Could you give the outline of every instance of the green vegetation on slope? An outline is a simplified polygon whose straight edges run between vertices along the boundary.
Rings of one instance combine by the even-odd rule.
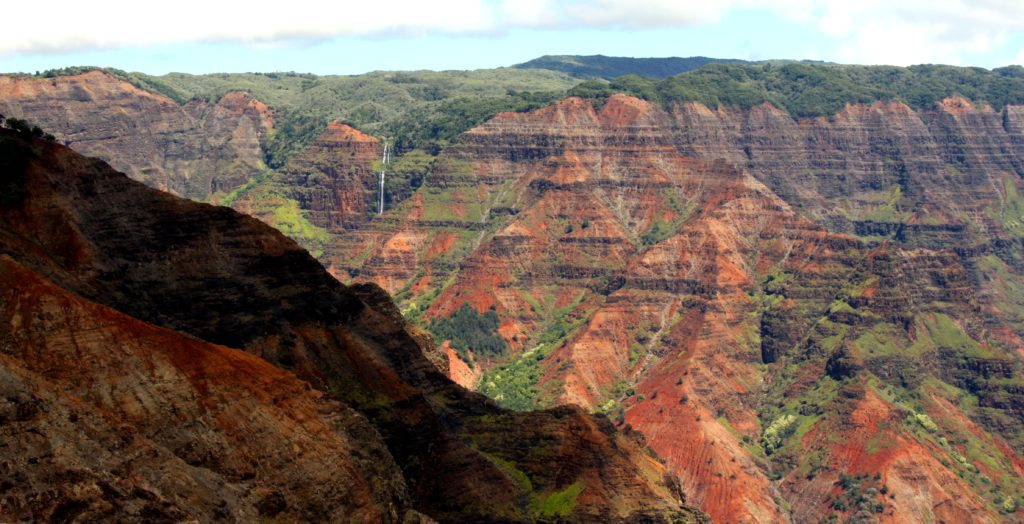
[[[503,407],[516,410],[529,410],[547,406],[552,402],[538,387],[541,375],[540,363],[546,359],[581,327],[585,324],[588,314],[576,314],[586,295],[582,292],[573,302],[562,307],[555,307],[556,294],[544,297],[543,304],[534,297],[527,294],[522,295],[540,316],[548,318],[541,333],[530,341],[536,345],[505,364],[486,372],[478,383],[478,391],[494,399]]]
[[[311,253],[314,257],[319,257],[322,253],[322,246],[330,240],[327,231],[312,224],[305,216],[295,200],[286,199],[283,205],[274,208],[273,215],[274,226],[287,236],[298,240],[304,245],[321,246],[312,248]]]
[[[598,57],[545,57],[511,68],[468,71],[375,72],[354,76],[323,76],[295,73],[254,73],[194,75],[178,73],[156,76],[110,69],[104,71],[146,90],[160,93],[180,103],[197,98],[214,102],[229,91],[245,91],[276,110],[275,132],[265,142],[266,163],[275,169],[315,138],[326,123],[336,120],[347,122],[367,133],[394,137],[398,154],[418,147],[434,154],[461,133],[503,111],[529,111],[571,94],[595,100],[599,105],[612,94],[622,92],[664,104],[694,101],[713,107],[724,106],[747,108],[767,102],[785,110],[795,117],[831,116],[850,103],[869,103],[878,100],[902,100],[917,109],[929,108],[948,96],[962,96],[977,103],[988,103],[998,109],[1009,103],[1024,103],[1024,66],[989,69],[921,64],[909,67],[844,65],[800,62],[739,63],[695,57],[683,59],[637,59]],[[77,74],[96,68],[80,67],[43,72],[43,77]],[[580,82],[575,74],[615,79]],[[686,72],[658,81],[678,69]],[[597,72],[583,74],[579,68]]]
[[[836,471],[830,460],[835,446],[843,446],[850,415],[868,394],[877,395],[904,418],[881,420],[863,449],[869,456],[892,451],[894,433],[917,440],[941,463],[987,500],[993,509],[1004,512],[1016,509],[1017,500],[1006,494],[1019,492],[1020,479],[999,446],[1018,448],[1021,432],[1010,407],[1024,387],[1018,375],[1019,363],[985,340],[973,338],[954,316],[933,310],[945,307],[939,302],[931,302],[929,311],[918,311],[907,321],[895,322],[880,314],[877,303],[857,299],[865,289],[878,283],[878,276],[864,275],[852,279],[806,336],[776,363],[770,387],[759,414],[762,426],[760,444],[771,465],[772,478],[807,479]],[[883,511],[887,502],[884,482],[873,485],[863,476],[854,477],[838,471],[840,492],[832,498],[832,510],[845,513]],[[825,376],[812,378],[808,370],[820,369],[824,359]],[[967,417],[963,418],[948,407],[955,406]],[[976,424],[992,434],[978,433]]]
[[[1015,449],[1021,445],[1021,423],[1007,408],[1024,389],[1015,360],[1010,372],[999,348],[969,334],[941,303],[895,312],[871,308],[862,293],[880,279],[872,275],[841,293],[804,337],[791,342],[779,364],[767,369],[774,375],[759,414],[762,430],[745,444],[769,460],[775,474],[810,478],[829,468],[827,439],[840,439],[843,419],[870,390],[907,414],[902,427],[898,421],[882,429],[916,437],[967,482],[994,485],[985,475],[1002,476],[1003,493],[992,490],[990,502],[1015,508],[1018,502],[1007,494],[1021,491],[1011,466],[998,459],[994,440],[977,436],[964,424],[931,405],[934,394],[962,410],[975,423],[1006,438]],[[391,136],[400,155],[389,171],[388,202],[399,202],[421,190],[425,220],[480,222],[487,207],[480,196],[463,194],[459,185],[422,185],[431,173],[471,176],[470,169],[435,155],[461,133],[501,111],[527,111],[561,98],[565,87],[522,79],[527,91],[505,86],[487,90],[472,83],[495,72],[445,73],[376,73],[353,78],[288,74],[144,77],[121,72],[137,84],[183,101],[195,97],[213,99],[232,89],[246,89],[279,110],[274,132],[264,144],[269,166],[279,166],[304,144],[314,139],[329,119],[341,118],[367,131]],[[712,106],[749,107],[768,102],[798,117],[830,116],[848,103],[901,100],[918,109],[929,109],[945,97],[957,95],[996,106],[1024,102],[1024,68],[979,69],[944,66],[874,67],[790,63],[786,64],[731,65],[715,64],[662,81],[634,75],[579,84],[567,92],[601,102],[617,91],[667,105],[692,100]],[[577,306],[556,310],[550,301],[527,294],[524,298],[544,321],[526,352],[484,375],[479,390],[512,409],[531,409],[544,404],[550,390],[538,387],[542,364],[587,318],[567,316]],[[430,327],[440,338],[448,338],[467,362],[469,348],[479,355],[501,355],[508,349],[497,333],[498,319],[494,310],[480,314],[466,304],[449,318],[435,321]],[[327,233],[310,225],[294,200],[269,200],[276,225],[318,254]],[[983,273],[997,278],[996,305],[1005,311],[1024,311],[1022,284],[1005,261],[992,254],[978,262]],[[1004,179],[1005,202],[988,213],[1018,237],[1024,235],[1024,201],[1018,193],[1018,179]],[[884,222],[905,221],[901,186],[895,185],[878,194],[876,206],[862,218]],[[793,302],[797,308],[810,308],[807,302],[775,293],[792,274],[769,275],[759,299],[768,311],[781,309],[782,302]],[[546,518],[560,516],[579,494],[566,489],[535,500],[532,511]],[[638,240],[649,246],[674,233],[681,220],[656,219]],[[845,494],[835,498],[835,509],[853,508],[864,502],[858,482],[844,481]],[[443,287],[419,296],[409,311],[424,311]],[[452,254],[468,248],[479,235],[469,230],[461,235]],[[881,439],[868,442],[864,450],[874,455],[892,444]],[[821,446],[805,454],[804,437],[818,426],[823,430],[810,436]],[[800,372],[819,368],[825,373],[810,387]],[[256,180],[224,198],[229,202],[263,182]],[[606,404],[608,411],[621,412],[615,392]],[[457,267],[458,257],[449,253],[444,264]],[[767,335],[753,326],[751,341]],[[625,394],[629,384],[623,380],[614,389]]]
[[[1024,278],[1017,274],[1001,259],[995,255],[988,255],[978,260],[978,268],[989,280],[988,284],[994,289],[993,300],[997,307],[1004,312],[1009,313],[1010,323],[1017,331],[1024,332]]]
[[[328,231],[313,224],[306,216],[304,210],[299,207],[299,202],[280,194],[273,185],[268,184],[255,187],[260,181],[250,181],[239,190],[226,197],[228,199],[237,198],[239,193],[251,193],[253,207],[264,212],[262,219],[304,247],[315,257],[319,257],[323,254],[324,248],[330,241],[330,235]]]
[[[690,57],[643,58],[615,57],[600,55],[583,56],[575,55],[547,55],[513,66],[522,69],[544,69],[563,72],[577,77],[588,78],[601,78],[609,80],[629,74],[639,75],[651,78],[662,79],[682,73],[695,70],[712,63],[723,63],[740,64],[749,62],[733,59],[718,59],[698,56]]]
[[[531,502],[531,508],[532,512],[536,517],[546,519],[554,517],[568,517],[576,507],[579,494],[583,491],[584,487],[582,482],[577,481],[564,489],[552,492],[542,496],[536,496]]]
[[[246,195],[258,186],[264,183],[273,172],[269,170],[264,170],[253,177],[241,186],[220,198],[217,203],[223,206],[231,206],[237,200]]]
[[[546,106],[564,97],[564,91],[539,91],[523,92],[509,89],[504,96],[481,98],[462,97],[442,102],[435,107],[418,108],[405,117],[395,122],[388,131],[398,138],[396,148],[399,153],[415,148],[425,148],[436,153],[442,147],[464,132],[485,122],[500,112],[526,112]]]
[[[697,70],[659,81],[632,75],[621,77],[609,83],[589,80],[570,90],[571,94],[601,100],[616,92],[623,92],[665,104],[689,101],[700,102],[711,107],[728,106],[747,108],[767,102],[785,110],[795,117],[831,116],[850,103],[869,103],[879,100],[902,100],[915,109],[931,108],[946,97],[961,96],[978,103],[988,103],[998,109],[1007,104],[1024,104],[1024,67],[1012,66],[991,70],[955,66],[925,65],[906,67],[788,63],[751,65],[711,64]]]
[[[410,197],[424,182],[429,173],[433,171],[436,158],[421,150],[412,150],[406,152],[387,167],[387,183],[385,187],[385,207],[390,208],[396,203],[401,202]],[[377,161],[374,167],[374,172],[378,172],[381,167]]]
[[[463,360],[471,362],[468,351],[472,350],[477,356],[486,357],[500,356],[507,351],[507,345],[497,332],[501,322],[493,307],[481,315],[467,301],[448,318],[436,320],[430,324],[429,329],[439,340],[449,340],[452,346]]]
[[[419,147],[437,152],[450,139],[502,111],[523,111],[540,107],[558,99],[579,80],[567,74],[550,70],[505,68],[464,71],[433,71],[375,72],[351,76],[323,76],[290,72],[191,75],[177,72],[156,76],[107,68],[101,70],[145,90],[164,95],[180,104],[193,100],[217,101],[230,91],[245,91],[275,110],[275,129],[264,145],[266,165],[280,168],[296,153],[314,140],[328,123],[335,120],[346,122],[368,134],[396,137],[398,153]],[[73,67],[46,71],[38,76],[48,78],[80,74],[102,68],[92,67]]]
[[[989,209],[989,216],[1003,225],[1007,232],[1017,237],[1024,237],[1024,197],[1019,194],[1017,185],[1019,181],[1017,176],[1004,178],[1003,189],[1003,201],[1001,209]]]
[[[477,386],[479,392],[495,400],[500,406],[510,409],[523,411],[538,408],[539,404],[540,391],[537,385],[540,379],[540,364],[550,353],[550,348],[539,346],[524,353],[514,360],[507,364],[489,371],[482,377]]]

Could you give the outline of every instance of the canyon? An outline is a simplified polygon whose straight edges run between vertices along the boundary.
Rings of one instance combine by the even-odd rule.
[[[768,102],[745,108],[686,103],[658,104],[621,93],[602,100],[569,97],[532,112],[502,113],[459,136],[436,155],[408,150],[396,160],[385,213],[376,217],[377,171],[383,140],[336,121],[283,166],[268,173],[258,160],[261,140],[274,131],[274,111],[240,91],[216,102],[180,104],[96,72],[62,79],[8,80],[0,84],[0,112],[38,122],[74,149],[102,157],[137,180],[195,199],[221,201],[280,229],[312,252],[334,280],[291,247],[297,260],[211,268],[206,252],[219,235],[283,249],[233,222],[205,241],[184,241],[192,220],[187,213],[136,230],[158,232],[144,247],[96,244],[117,238],[102,228],[86,242],[52,224],[45,227],[61,241],[13,258],[59,286],[140,320],[258,355],[370,420],[399,468],[407,490],[391,504],[446,521],[485,515],[530,516],[530,498],[513,470],[525,472],[534,490],[553,496],[583,485],[577,517],[608,515],[625,500],[671,500],[675,474],[686,497],[717,522],[803,522],[829,520],[1013,522],[1024,512],[1024,340],[1024,200],[1024,110],[951,96],[926,109],[895,101],[852,103],[833,115],[797,119]],[[615,468],[641,471],[609,487],[602,451],[571,450],[558,459],[525,444],[549,437],[506,433],[511,427],[620,448]],[[489,470],[471,478],[438,477],[421,466],[426,449],[442,449],[457,471]],[[72,137],[111,125],[168,130],[136,139]],[[484,333],[478,348],[458,339],[428,341],[458,317],[460,327]],[[69,276],[51,268],[53,253],[92,265]],[[482,397],[453,386],[434,369],[510,408],[548,412],[494,411]],[[77,98],[75,84],[94,98],[65,117],[53,109]],[[123,221],[94,209],[78,227]],[[195,141],[167,163],[177,132]],[[119,250],[144,252],[130,263],[102,258]],[[123,107],[124,121],[109,122],[97,108]],[[459,490],[460,507],[445,507],[445,489]],[[565,460],[576,469],[566,477],[548,468]],[[645,456],[637,442],[649,444],[661,461]],[[213,165],[202,151],[217,151]]]
[[[0,514],[4,520],[289,521],[319,520],[379,522],[515,522],[541,520],[629,522],[702,522],[704,514],[683,504],[679,482],[650,454],[640,436],[619,433],[607,421],[570,407],[527,413],[509,412],[449,381],[427,357],[435,352],[424,334],[405,322],[388,296],[372,283],[348,287],[335,280],[303,249],[276,230],[230,209],[187,201],[132,181],[100,160],[83,157],[61,145],[2,130],[3,198],[0,214],[0,319],[2,408]]]

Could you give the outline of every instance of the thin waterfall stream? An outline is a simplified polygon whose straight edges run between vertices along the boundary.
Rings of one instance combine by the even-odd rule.
[[[385,140],[382,156],[382,165],[379,177],[379,198],[378,215],[382,215],[384,204],[384,197],[385,175],[386,167],[390,160],[390,153],[388,144]]]

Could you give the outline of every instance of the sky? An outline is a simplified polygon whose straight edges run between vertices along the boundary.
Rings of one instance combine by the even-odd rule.
[[[991,68],[1024,63],[1024,0],[370,0],[308,0],[225,2],[214,0],[179,0],[167,3],[141,3],[136,0],[50,0],[43,4],[14,1],[3,7],[5,23],[0,35],[0,72],[33,72],[78,65],[109,67],[152,74],[291,71],[324,74],[358,74],[374,70],[469,69],[509,66],[548,54],[568,54],[646,57],[693,56],[750,59],[809,59],[843,63],[903,65],[937,63]]]

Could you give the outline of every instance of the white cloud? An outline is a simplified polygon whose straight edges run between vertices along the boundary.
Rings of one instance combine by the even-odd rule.
[[[157,12],[133,0],[50,0],[43,9],[33,2],[12,2],[4,7],[5,21],[18,20],[17,24],[6,24],[0,35],[0,54],[67,51],[81,49],[212,41],[269,42],[352,36],[446,34],[487,34],[520,28],[622,27],[634,29],[687,26],[716,20],[733,4],[732,0],[453,0],[437,1],[413,0],[342,1],[302,0],[277,1],[253,0],[243,3],[202,0],[176,0]]]
[[[908,65],[918,63],[963,63],[965,54],[980,54],[992,52],[1005,44],[1014,34],[1024,31],[1024,3],[1014,0],[861,0],[854,2],[843,0],[816,0],[814,8],[814,17],[819,28],[838,42],[838,61],[873,64]]]
[[[726,1],[684,0],[589,0],[572,3],[566,10],[564,20],[570,23],[586,26],[640,28],[690,26],[697,24],[716,21],[727,11],[732,2]]]
[[[448,0],[442,8],[433,2],[418,0],[398,0],[351,2],[324,2],[316,0],[225,2],[202,0],[176,0],[159,10],[151,9],[156,5],[118,0],[52,0],[44,6],[30,2],[14,2],[4,7],[4,18],[8,21],[0,35],[0,53],[62,51],[78,49],[209,41],[267,42],[324,38],[338,36],[435,33],[460,34],[492,31],[497,20],[490,6],[481,0]]]
[[[122,0],[50,0],[45,4],[10,2],[4,8],[6,24],[0,34],[0,56],[5,55],[192,42],[231,41],[271,46],[343,36],[493,34],[517,28],[546,28],[552,30],[586,27],[640,30],[649,28],[686,27],[716,23],[732,12],[751,9],[773,14],[808,28],[808,42],[824,59],[860,63],[885,63],[899,65],[928,62],[959,63],[968,55],[989,53],[1024,33],[1024,1],[1018,0],[462,0],[433,1],[421,0],[334,1],[310,0],[227,2],[204,0],[176,0],[155,13],[148,4]]]
[[[553,26],[560,23],[551,0],[519,0],[517,1],[506,1],[501,4],[500,14],[507,24],[514,26],[536,27]]]

